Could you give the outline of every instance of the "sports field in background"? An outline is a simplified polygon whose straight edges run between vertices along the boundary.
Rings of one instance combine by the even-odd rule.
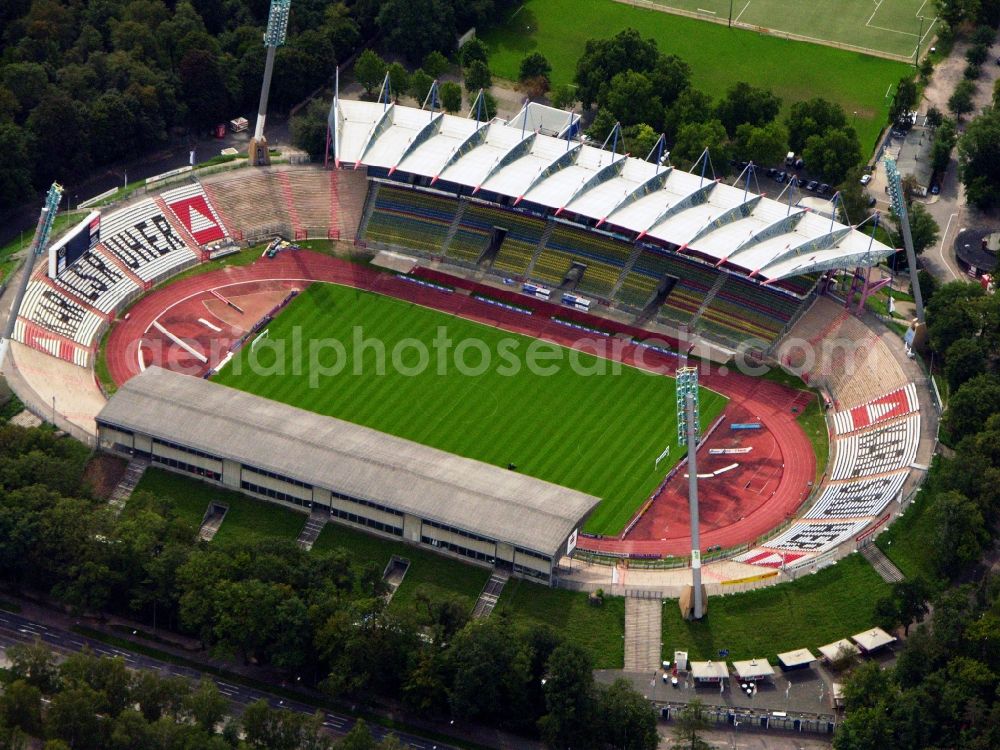
[[[618,375],[611,372],[612,364],[588,354],[573,354],[589,373],[606,366],[607,375],[583,375],[569,366],[565,355],[554,374],[545,376],[522,369],[515,375],[504,375],[498,353],[501,340],[508,339],[522,355],[534,340],[384,296],[329,284],[312,284],[269,325],[269,335],[253,350],[249,344],[215,377],[218,382],[308,410],[340,418],[457,454],[504,467],[513,462],[519,472],[598,496],[604,500],[586,523],[586,531],[605,534],[617,534],[681,456],[676,440],[674,379],[622,366]],[[364,338],[382,340],[387,351],[385,374],[376,374],[377,352],[366,346],[360,375],[355,375],[353,360],[340,375],[319,379],[319,387],[311,388],[308,361],[293,375],[292,331],[299,326],[305,352],[312,338],[334,338],[344,343],[350,361],[355,326],[362,326]],[[446,374],[438,374],[436,353],[431,344],[442,325],[456,348],[461,340],[481,340],[493,353],[493,364],[481,375],[457,373],[450,355]],[[424,342],[430,353],[431,366],[418,375],[404,374],[391,364],[391,352],[404,338]],[[727,400],[717,392],[701,389],[701,423],[706,428],[722,411]],[[285,374],[255,374],[247,364],[251,356],[265,369],[282,362]],[[400,358],[404,367],[414,367],[420,355],[409,346]],[[331,348],[317,361],[331,368],[337,355]],[[655,468],[654,461],[668,444],[672,453]],[[474,367],[481,359],[471,348],[464,360]]]
[[[888,105],[887,90],[914,71],[911,65],[850,51],[741,30],[665,12],[626,5],[608,0],[528,0],[511,14],[508,22],[483,36],[490,48],[490,65],[495,75],[516,81],[521,60],[532,51],[542,52],[552,65],[551,79],[554,84],[572,83],[577,63],[589,38],[609,37],[628,27],[639,29],[643,36],[656,39],[660,52],[679,55],[691,66],[693,85],[718,100],[732,84],[742,81],[770,89],[782,99],[785,113],[791,103],[820,96],[840,104],[856,127],[865,151],[871,149],[887,119]],[[820,4],[788,1],[792,5],[812,6]],[[834,3],[824,3],[824,9],[838,6]]]
[[[640,0],[640,4],[645,1],[728,23],[731,7],[733,20],[744,27],[748,25],[775,34],[787,33],[802,36],[823,43],[842,44],[882,53],[913,57],[919,33],[921,37],[921,48],[925,47],[933,36],[937,13],[934,0],[834,0],[806,2],[799,0],[675,0]]]

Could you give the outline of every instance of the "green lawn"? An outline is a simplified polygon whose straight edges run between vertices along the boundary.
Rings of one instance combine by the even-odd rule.
[[[730,649],[732,660],[764,656],[773,661],[777,653],[801,647],[815,649],[819,646],[861,631],[874,625],[874,602],[889,592],[889,587],[860,555],[854,554],[832,566],[792,582],[744,593],[708,599],[708,616],[699,622],[683,621],[675,599],[666,602],[663,613],[663,657],[671,660],[674,650],[687,650],[692,659],[716,658],[719,649]]]
[[[913,66],[862,54],[735,29],[668,13],[629,6],[607,0],[528,0],[515,11],[508,23],[483,35],[491,50],[490,67],[500,77],[517,80],[521,59],[535,50],[544,54],[552,65],[551,80],[555,84],[572,82],[577,62],[588,38],[609,37],[628,27],[639,29],[644,36],[656,39],[661,52],[678,55],[691,65],[693,85],[718,100],[737,80],[772,89],[783,101],[785,109],[793,102],[821,96],[840,104],[852,119],[866,154],[873,146],[887,118],[886,90],[902,77],[912,75]],[[837,13],[836,3],[825,3],[828,12]]]
[[[334,416],[499,467],[514,463],[520,472],[601,497],[603,501],[587,521],[586,529],[596,533],[617,534],[681,455],[678,449],[655,469],[655,460],[666,445],[676,442],[674,381],[584,354],[569,356],[566,350],[448,315],[393,298],[328,284],[313,284],[269,326],[269,337],[253,350],[249,345],[216,378],[219,382],[315,412]],[[703,388],[700,401],[702,426],[706,428],[724,408],[726,398]],[[530,353],[540,349],[562,360],[537,362],[549,371],[529,367]],[[472,369],[490,359],[475,375],[457,366],[455,354],[466,348],[465,363]],[[449,351],[430,345],[436,336],[445,334],[453,343]],[[426,367],[421,371],[419,345],[425,349]],[[517,370],[511,365],[504,353],[516,355]],[[324,366],[331,374],[340,363],[340,374],[322,376]],[[339,355],[331,340],[344,346]],[[318,348],[323,336],[326,348]]]
[[[892,561],[907,578],[920,576],[930,583],[937,578],[934,561],[934,557],[939,530],[935,524],[930,511],[935,493],[924,490],[919,494],[903,515],[894,520],[889,528],[878,536],[875,543]]]
[[[588,604],[588,594],[561,589],[554,589],[512,577],[502,593],[495,612],[502,612],[521,622],[548,625],[567,639],[589,651],[597,668],[621,668],[624,660],[624,623],[625,599],[620,597],[606,597],[602,606],[596,607]]]
[[[829,457],[829,436],[823,406],[818,394],[797,418],[799,424],[810,440],[816,460],[816,474],[817,482],[825,471]]]
[[[401,542],[369,534],[335,523],[330,523],[323,530],[314,545],[313,550],[326,550],[342,548],[349,552],[352,560],[360,564],[374,562],[382,570],[394,554],[409,560],[410,566],[402,583],[392,599],[391,607],[411,605],[418,590],[423,589],[436,598],[450,596],[466,601],[470,613],[490,574],[489,569],[464,563],[442,555]]]
[[[276,504],[254,499],[237,492],[161,469],[150,467],[145,473],[135,491],[148,491],[159,497],[172,498],[178,516],[199,527],[209,503],[215,501],[228,505],[226,516],[214,539],[219,541],[234,540],[246,541],[263,537],[280,537],[293,540],[297,538],[306,520],[305,515]]]
[[[865,49],[897,55],[913,55],[918,34],[922,34],[924,47],[930,42],[929,26],[936,17],[936,10],[928,0],[892,0],[876,3],[871,0],[839,0],[835,2],[804,2],[798,0],[652,0],[657,4],[700,14],[726,22],[732,7],[732,17],[740,22],[778,33],[791,33],[824,42],[848,44]],[[926,18],[920,23],[918,12]]]

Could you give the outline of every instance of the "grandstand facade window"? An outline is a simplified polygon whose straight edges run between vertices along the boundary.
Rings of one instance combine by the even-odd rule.
[[[243,472],[250,472],[265,477],[267,477],[312,490],[313,488],[311,484],[274,472],[257,467],[248,465],[242,465]]]
[[[331,496],[337,498],[353,503],[367,507],[402,518],[404,514],[402,512],[384,505],[333,491],[330,491]]]
[[[513,571],[517,574],[547,582],[550,580],[550,575],[542,571],[524,566],[519,564],[513,564]]]
[[[391,534],[398,537],[402,537],[403,529],[398,527],[333,507],[330,510],[331,516],[346,520],[352,523],[369,527],[381,532]]]
[[[281,491],[276,489],[255,484],[245,480],[241,480],[241,488],[248,491],[274,499],[298,505],[307,508],[312,508],[312,501],[308,499],[298,497]]]
[[[195,475],[216,481],[221,481],[222,477],[221,473],[210,470],[171,458],[154,453],[149,456],[152,462]]]
[[[462,529],[426,520],[424,520],[422,525],[449,532],[456,535],[477,541],[489,544],[495,544],[496,540],[487,538]]]
[[[191,455],[200,457],[216,461],[222,461],[221,457],[205,452],[158,438],[153,438],[152,442],[154,447],[158,445]]]
[[[421,538],[422,543],[427,544],[436,548],[446,550],[475,560],[492,564],[495,562],[495,557],[486,554],[482,552],[464,547],[453,543],[440,540],[424,535]]]
[[[529,550],[519,547],[515,547],[516,553],[537,559],[547,564],[551,563],[551,557]]]

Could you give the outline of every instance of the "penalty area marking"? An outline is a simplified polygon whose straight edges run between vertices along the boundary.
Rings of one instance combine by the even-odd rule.
[[[743,8],[734,20],[734,23],[737,23],[750,5],[752,0],[748,0],[746,4],[745,4]]]

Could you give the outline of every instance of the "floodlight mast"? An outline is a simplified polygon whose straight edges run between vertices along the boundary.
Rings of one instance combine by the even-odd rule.
[[[698,389],[698,372],[696,367],[683,367],[678,369],[676,381],[677,396],[678,438],[679,443],[687,446],[689,489],[689,506],[691,530],[692,606],[692,619],[698,620],[704,616],[704,605],[702,593],[697,475],[697,448],[699,432]]]
[[[25,260],[20,281],[0,342],[0,369],[4,365],[11,338],[13,334],[20,308],[35,262],[36,257],[44,252],[47,247],[52,225],[60,204],[63,192],[63,187],[54,181],[47,194],[45,204],[41,210],[34,237]]]
[[[264,134],[264,129],[270,88],[273,72],[276,49],[285,43],[291,0],[271,0],[268,23],[264,36],[264,41],[267,51],[259,106],[254,134],[249,147],[250,164],[256,166],[264,166],[269,164],[269,155],[267,143]]]
[[[903,238],[910,273],[911,285],[918,322],[923,325],[925,321],[924,307],[920,288],[916,258],[906,204],[899,172],[895,160],[887,155],[884,159],[888,180],[888,186],[893,208],[897,216]]]

